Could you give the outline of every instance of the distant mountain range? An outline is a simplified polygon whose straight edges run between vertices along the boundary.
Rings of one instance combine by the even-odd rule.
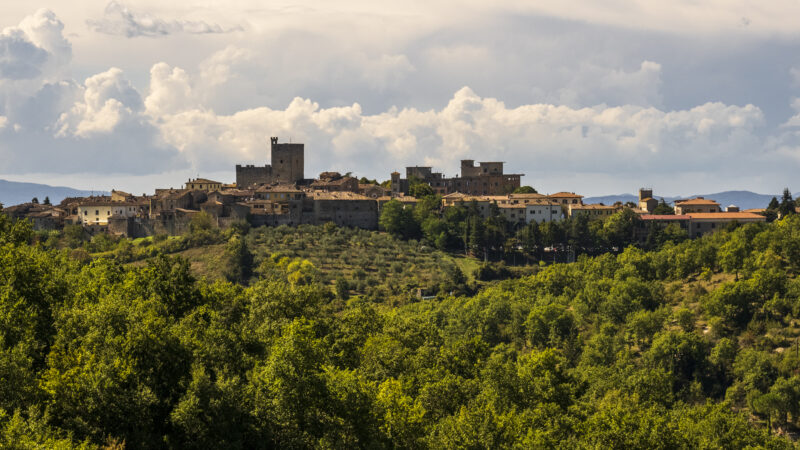
[[[41,184],[9,181],[0,179],[0,202],[5,206],[10,206],[31,201],[35,197],[42,203],[47,196],[53,204],[57,204],[67,197],[79,197],[93,195],[107,195],[110,193],[103,191],[89,191],[79,190],[67,187],[52,186]]]
[[[720,193],[694,195],[690,196],[674,197],[664,196],[664,200],[671,204],[675,199],[691,198],[699,196],[716,201],[724,208],[730,205],[734,205],[738,206],[742,209],[765,208],[773,197],[781,198],[780,194],[774,195],[760,194],[748,191],[725,191]],[[602,203],[607,205],[611,205],[618,201],[623,203],[630,202],[638,203],[638,195],[628,194],[614,195],[583,198],[584,203]],[[663,198],[655,194],[654,197],[658,199]]]

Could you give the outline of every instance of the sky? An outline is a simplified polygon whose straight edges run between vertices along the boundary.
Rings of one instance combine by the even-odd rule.
[[[652,187],[657,195],[684,195],[742,189],[771,194],[800,187],[797,175],[800,164],[800,3],[796,1],[680,0],[665,3],[648,0],[464,1],[411,0],[402,2],[348,1],[101,1],[87,0],[27,2],[13,0],[0,3],[0,178],[90,189],[151,193],[155,187],[177,187],[196,175],[232,183],[236,164],[268,164],[270,136],[305,144],[307,178],[329,169],[382,180],[410,165],[429,165],[449,176],[457,175],[460,159],[506,162],[506,173],[524,173],[523,182],[542,192],[572,191],[586,195],[633,193],[640,187]]]

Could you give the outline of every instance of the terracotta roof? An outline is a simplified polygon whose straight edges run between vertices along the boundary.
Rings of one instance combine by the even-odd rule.
[[[740,219],[761,220],[765,220],[765,217],[760,215],[746,212],[720,212],[718,213],[693,213],[685,214],[694,220],[700,219],[719,220],[736,220]]]
[[[276,185],[264,185],[257,188],[255,192],[286,192],[300,193],[304,192],[296,187],[296,186],[288,184],[280,184]]]
[[[252,195],[255,191],[251,189],[224,189],[222,190],[214,191],[221,194],[226,195],[242,196],[243,195]]]
[[[87,201],[80,202],[78,206],[81,207],[106,206],[119,206],[126,207],[139,206],[141,203],[124,201],[126,202],[104,200],[85,200]]]
[[[643,220],[689,220],[691,217],[688,215],[659,215],[643,214],[639,217]]]
[[[746,209],[740,212],[743,212],[757,214],[762,214],[766,212],[766,209],[764,208],[755,208],[751,209]]]
[[[547,195],[547,197],[558,198],[583,198],[583,196],[582,195],[578,195],[573,192],[558,192],[558,193]]]
[[[191,179],[186,183],[193,183],[198,184],[196,183],[209,184],[223,184],[220,182],[202,178],[198,178],[193,180]]]
[[[554,206],[560,206],[560,204],[556,202],[548,200],[549,199],[533,199],[525,203],[520,203],[520,205],[533,205]]]
[[[695,205],[712,205],[719,206],[719,203],[713,200],[696,198],[697,199],[680,200],[676,200],[675,203],[676,206]]]
[[[598,210],[617,209],[621,209],[621,206],[610,205],[590,204],[584,205],[580,205],[574,204],[576,205],[570,205],[570,210]]]
[[[341,185],[349,182],[355,178],[350,177],[340,177],[342,178],[330,179],[322,179],[316,180],[312,182],[311,186],[316,186],[337,185]]]
[[[451,200],[451,201],[467,203],[474,201],[481,202],[488,202],[491,200],[482,196],[473,196],[463,195],[459,197],[444,198],[443,196],[443,200]]]
[[[451,199],[467,197],[467,195],[459,192],[455,192],[442,196],[442,199]]]
[[[313,191],[308,193],[309,197],[314,200],[367,200],[374,201],[375,199],[359,194],[351,192],[325,192]]]
[[[508,198],[513,199],[538,199],[545,198],[546,196],[542,194],[536,193],[521,193],[513,194],[513,193],[508,195]]]

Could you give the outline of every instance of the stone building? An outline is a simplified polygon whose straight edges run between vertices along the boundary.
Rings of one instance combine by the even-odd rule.
[[[106,225],[112,216],[124,217],[147,216],[149,213],[149,208],[145,203],[132,201],[123,202],[101,199],[103,200],[88,200],[83,202],[78,206],[77,211],[78,220],[84,225]]]
[[[715,200],[705,199],[702,197],[696,197],[696,198],[684,200],[675,200],[675,214],[680,215],[691,213],[718,213],[722,211],[720,205]]]
[[[263,166],[245,165],[236,165],[236,185],[240,188],[248,188],[254,185],[277,183],[294,183],[301,182],[304,178],[304,143],[278,143],[278,137],[271,137],[271,164]]]
[[[32,224],[34,230],[54,230],[62,228],[69,213],[63,208],[48,205],[28,202],[3,208],[2,212],[13,219],[22,220],[29,220]]]
[[[576,194],[573,192],[557,192],[559,193],[551,194],[547,195],[546,197],[551,200],[565,206],[574,205],[582,205],[582,200],[583,196]]]
[[[561,206],[557,203],[547,199],[543,198],[541,199],[529,199],[523,204],[526,208],[526,223],[535,222],[539,223],[552,222],[563,220],[564,216]]]
[[[185,184],[185,189],[192,190],[211,191],[220,190],[222,187],[222,183],[220,182],[202,178],[197,178],[195,179],[189,179]]]
[[[587,205],[579,204],[568,204],[569,217],[587,216],[591,219],[603,219],[614,214],[624,208],[621,204],[606,206],[608,205],[596,204],[591,204]]]
[[[694,238],[718,231],[733,222],[742,224],[749,223],[766,222],[766,217],[761,215],[743,212],[717,212],[713,213],[690,213],[686,214],[690,219],[689,237]]]
[[[461,175],[451,178],[446,178],[442,173],[434,172],[431,167],[423,166],[406,167],[406,179],[400,178],[398,171],[391,174],[393,195],[408,194],[411,181],[416,179],[430,186],[435,193],[443,195],[458,192],[470,195],[499,195],[508,194],[520,187],[520,181],[522,174],[505,174],[503,170],[503,162],[480,162],[478,166],[475,166],[474,160],[461,160]]]
[[[374,184],[358,184],[358,193],[365,196],[376,199],[390,195],[390,189],[385,188],[382,186]]]
[[[315,224],[334,223],[339,226],[351,227],[374,230],[378,228],[378,204],[376,200],[356,193],[348,192],[328,192],[310,191],[303,202],[302,223]]]
[[[193,209],[198,204],[206,201],[207,197],[207,193],[202,191],[194,191],[183,189],[156,189],[156,195],[150,198],[150,216],[155,217],[164,212],[171,211],[178,209]]]
[[[311,189],[332,192],[350,192],[359,193],[359,184],[357,179],[349,176],[343,176],[337,172],[324,172],[320,174],[319,179],[313,181],[310,185]]]
[[[638,206],[643,212],[652,213],[658,205],[660,203],[653,196],[653,192],[652,188],[639,188]]]

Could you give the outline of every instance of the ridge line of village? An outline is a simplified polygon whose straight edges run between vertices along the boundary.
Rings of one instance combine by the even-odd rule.
[[[31,202],[4,208],[3,212],[13,218],[30,220],[36,230],[57,230],[68,224],[80,224],[91,233],[105,232],[133,238],[161,234],[179,234],[187,231],[192,217],[203,212],[211,216],[221,228],[245,219],[254,226],[265,226],[335,223],[340,226],[377,230],[381,207],[391,200],[397,200],[407,207],[413,207],[418,200],[408,193],[414,183],[426,183],[434,193],[442,196],[441,210],[459,205],[474,204],[485,218],[490,215],[493,203],[513,226],[523,226],[533,221],[544,223],[584,215],[591,219],[604,218],[626,208],[633,210],[644,223],[663,227],[676,224],[694,238],[723,228],[731,222],[746,223],[767,221],[763,209],[740,210],[733,204],[724,209],[716,202],[702,197],[674,201],[674,215],[652,214],[659,204],[651,189],[640,188],[638,204],[583,204],[583,196],[568,191],[547,195],[532,193],[512,193],[520,187],[521,174],[505,174],[502,162],[479,162],[476,167],[474,160],[461,160],[461,175],[448,179],[430,167],[406,166],[406,178],[393,171],[389,188],[376,184],[365,184],[352,177],[335,172],[322,172],[317,180],[304,177],[304,143],[279,143],[277,137],[271,137],[271,164],[263,166],[236,165],[236,183],[226,184],[201,178],[187,180],[183,189],[155,189],[154,195],[136,196],[112,189],[110,196],[67,197],[58,206]]]

